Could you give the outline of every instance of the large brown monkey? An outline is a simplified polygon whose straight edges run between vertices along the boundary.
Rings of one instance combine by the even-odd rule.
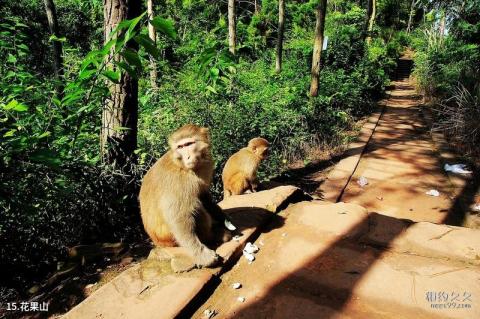
[[[209,190],[214,168],[210,150],[210,139],[208,129],[190,124],[180,128],[171,135],[169,139],[170,150],[159,159],[149,170],[143,179],[139,197],[140,201],[141,214],[145,230],[156,246],[162,247],[179,245],[185,247],[192,256],[197,266],[204,267],[212,266],[219,261],[219,256],[212,250],[205,245],[219,239],[229,240],[229,232],[222,227],[228,220],[222,210],[212,199]]]
[[[255,192],[258,186],[257,172],[260,162],[267,157],[269,148],[269,142],[262,138],[258,137],[250,140],[247,147],[241,149],[230,157],[226,163],[222,175],[224,190],[224,199],[232,195],[237,195],[249,192]]]

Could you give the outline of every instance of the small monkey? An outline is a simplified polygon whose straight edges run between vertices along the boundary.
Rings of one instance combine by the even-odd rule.
[[[231,234],[222,226],[231,224],[222,210],[213,200],[209,191],[214,167],[210,147],[209,129],[190,124],[180,128],[171,135],[168,142],[170,148],[148,171],[143,179],[139,197],[142,220],[146,231],[156,246],[161,247],[181,245],[186,248],[188,252],[194,259],[196,265],[200,267],[207,267],[215,265],[219,260],[219,256],[205,245],[220,239],[224,241],[230,240]]]
[[[249,192],[256,192],[258,185],[257,172],[260,162],[267,157],[270,143],[265,139],[258,137],[250,140],[247,147],[242,148],[228,159],[223,170],[222,178],[224,189],[224,199],[232,195],[237,195]]]

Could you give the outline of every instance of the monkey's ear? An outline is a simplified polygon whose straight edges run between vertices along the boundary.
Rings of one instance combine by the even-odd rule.
[[[204,137],[206,142],[210,143],[210,137],[209,128],[205,127],[201,127],[200,130],[200,134]]]
[[[206,127],[201,127],[200,130],[201,134],[208,135],[209,135],[209,129]]]

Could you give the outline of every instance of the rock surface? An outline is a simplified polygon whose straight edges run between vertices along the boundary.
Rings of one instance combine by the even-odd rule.
[[[195,269],[191,271],[182,273],[174,273],[174,270],[187,270],[190,266],[186,261],[188,257],[184,249],[180,247],[153,249],[148,259],[130,268],[99,289],[65,315],[66,318],[172,318],[178,315],[213,277],[222,271],[222,267],[211,269]],[[222,256],[227,264],[233,262],[235,258],[241,251],[244,245],[265,221],[274,216],[277,210],[291,202],[302,198],[303,193],[293,186],[283,186],[252,194],[231,197],[219,204],[231,217],[233,222],[243,234],[238,241],[230,241],[217,248],[217,253]]]

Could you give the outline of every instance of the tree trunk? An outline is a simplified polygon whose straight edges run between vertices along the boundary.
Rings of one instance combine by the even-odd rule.
[[[157,87],[157,67],[155,58],[152,55],[150,58],[150,79],[152,88],[156,89]],[[152,0],[147,0],[147,13],[150,20],[154,18],[153,2],[155,2]],[[156,31],[153,25],[149,23],[148,27],[149,35],[150,39],[155,43],[156,43]]]
[[[126,72],[122,72],[120,79],[118,84],[109,82],[110,98],[104,105],[102,115],[101,150],[103,160],[109,164],[113,164],[118,168],[128,171],[129,160],[133,160],[137,141],[138,99],[138,80],[134,78]],[[141,2],[134,0],[104,0],[104,26],[105,44],[109,41],[110,33],[122,20],[131,19],[140,15]],[[131,50],[138,51],[138,45],[133,41],[129,41],[127,45]],[[118,62],[121,58],[116,56]],[[111,68],[114,66],[110,65],[107,67]]]
[[[254,0],[254,13],[257,14],[260,12],[260,6],[258,2],[260,0]]]
[[[440,43],[443,43],[443,39],[445,34],[445,22],[446,14],[445,10],[441,10],[441,15],[439,25],[439,30],[438,28]]]
[[[327,0],[320,0],[316,10],[316,21],[315,34],[314,47],[312,61],[311,75],[310,96],[315,97],[318,95],[319,78],[321,57],[324,35],[325,20],[326,14],[327,4]]]
[[[409,18],[407,26],[407,33],[410,33],[412,25],[413,16],[415,11],[415,0],[412,0],[409,14]]]
[[[62,50],[62,46],[61,42],[56,40],[52,40],[54,69],[55,75],[58,81],[56,88],[58,95],[61,95],[64,87],[60,84],[62,80],[63,74],[63,65]],[[55,6],[53,0],[44,0],[44,3],[46,11],[50,33],[58,38],[59,37],[57,16]]]
[[[279,5],[278,26],[278,34],[276,48],[276,72],[279,73],[281,72],[282,64],[283,38],[284,36],[284,27],[285,5],[285,0],[279,0]]]
[[[234,55],[235,55],[236,47],[236,27],[235,6],[235,0],[228,0],[228,18],[229,38],[228,36],[229,42],[229,51]]]
[[[376,0],[369,0],[368,3],[367,13],[368,15],[368,21],[366,33],[366,37],[367,43],[370,43],[371,39],[371,32],[372,32],[376,14]]]

